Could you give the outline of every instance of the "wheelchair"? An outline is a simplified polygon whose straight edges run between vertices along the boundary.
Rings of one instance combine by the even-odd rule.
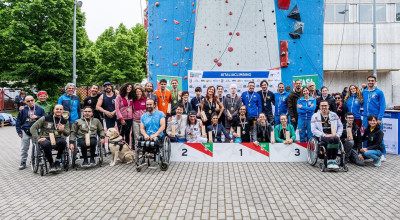
[[[150,159],[153,159],[159,167],[161,171],[166,171],[169,167],[170,158],[171,154],[171,144],[170,139],[165,132],[162,138],[158,137],[152,141],[148,140],[148,141],[144,140],[144,136],[138,136],[138,143],[135,152],[135,156],[136,172],[140,172],[144,166],[155,169],[157,168],[157,166],[153,167],[150,166]]]
[[[41,177],[42,175],[43,177],[45,173],[49,175],[49,167],[50,165],[44,153],[44,151],[41,145],[37,142],[34,142],[32,148],[31,157],[31,161],[30,165],[33,172],[36,173],[40,172]],[[69,167],[69,156],[70,158],[68,145],[66,145],[61,158],[62,158],[62,168],[64,171],[68,171]],[[56,150],[52,150],[52,156],[58,155]]]
[[[326,150],[325,146],[321,145],[319,140],[317,137],[313,136],[308,142],[307,147],[307,156],[308,162],[311,166],[315,166],[315,165],[319,160],[319,168],[321,172],[323,172],[328,171],[327,166],[327,157]],[[346,172],[348,171],[348,167],[344,162],[345,157],[345,153],[343,144],[339,140],[339,147],[337,156],[336,160],[339,166],[339,170]]]
[[[82,164],[83,163],[82,150],[80,146],[78,144],[78,138],[76,138],[75,141],[74,147],[74,151],[72,152],[72,156],[71,160],[72,164],[72,168],[76,168],[74,169],[77,170],[79,166],[77,162],[80,162],[80,167],[83,167]],[[95,154],[95,160],[97,161],[96,166],[98,163],[99,167],[102,167],[103,161],[103,152],[105,152],[105,146],[103,145],[101,145],[99,136],[96,136],[97,142]],[[90,158],[90,147],[87,148],[88,153],[87,154],[88,158]]]

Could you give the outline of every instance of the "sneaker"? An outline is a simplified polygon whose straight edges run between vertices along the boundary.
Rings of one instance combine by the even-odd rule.
[[[22,170],[26,168],[26,162],[21,162],[20,167],[19,165],[19,170]]]
[[[54,166],[56,170],[60,170],[61,169],[60,164],[61,163],[57,160],[54,164]]]
[[[381,158],[383,157],[380,157],[376,160],[374,160],[374,166],[378,167],[381,166],[382,159]]]
[[[56,169],[55,164],[50,164],[50,168],[49,172],[52,173],[56,172]]]
[[[90,159],[90,163],[92,166],[96,165],[95,159],[93,158]]]
[[[328,160],[327,164],[327,168],[330,169],[339,169],[339,167],[336,161],[337,160]]]
[[[382,155],[381,158],[381,162],[386,162],[386,160],[387,160],[385,155]]]
[[[88,161],[89,160],[85,159],[82,164],[82,167],[88,167],[89,166]]]

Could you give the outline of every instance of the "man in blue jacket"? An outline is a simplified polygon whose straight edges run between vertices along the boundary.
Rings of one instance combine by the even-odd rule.
[[[374,76],[368,76],[367,81],[367,83],[368,87],[362,91],[363,99],[364,99],[363,106],[363,126],[365,130],[368,126],[368,122],[367,117],[371,115],[376,115],[378,118],[378,125],[381,125],[383,116],[384,114],[386,105],[384,93],[379,89],[375,87],[376,81],[376,77]],[[386,148],[384,144],[383,145],[383,157],[382,161],[386,160],[385,159],[386,152]],[[384,126],[380,126],[381,128]]]
[[[281,124],[280,123],[280,116],[283,114],[287,115],[288,113],[288,105],[287,101],[289,94],[289,93],[284,90],[284,85],[282,82],[278,84],[278,93],[273,94],[275,95],[275,125]]]
[[[32,136],[30,132],[31,127],[37,120],[46,115],[44,109],[36,105],[35,104],[35,99],[31,96],[26,96],[24,101],[28,104],[18,113],[16,124],[16,130],[18,135],[21,139],[21,162],[19,168],[21,170],[26,168],[26,162],[31,141],[32,141]]]
[[[258,93],[254,92],[255,85],[256,84],[252,81],[248,83],[248,91],[242,93],[242,96],[241,96],[243,104],[247,107],[248,113],[248,117],[252,119],[253,120],[258,118],[258,114],[261,113],[262,109],[262,104],[260,95]]]
[[[61,96],[58,100],[58,104],[63,106],[64,111],[62,117],[68,120],[69,120],[70,124],[72,124],[81,117],[80,100],[79,96],[74,95],[74,93],[76,89],[75,85],[72,83],[68,83],[65,87],[65,94]]]

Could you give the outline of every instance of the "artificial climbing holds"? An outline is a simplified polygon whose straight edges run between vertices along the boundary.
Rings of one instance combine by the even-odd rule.
[[[295,5],[295,6],[288,15],[287,17],[294,19],[298,21],[301,21],[301,18],[299,10],[297,5]]]
[[[180,37],[176,37],[177,42],[178,41],[182,39]]]
[[[223,63],[219,62],[218,61],[217,66],[221,67],[219,66],[222,66],[222,64]]]
[[[232,32],[229,32],[230,37],[232,34]]]
[[[179,64],[177,63],[173,63],[173,66],[177,66]]]
[[[189,51],[190,49],[186,47],[184,47],[185,52],[186,51]]]
[[[236,32],[236,35],[239,36],[240,36],[240,32]]]
[[[215,58],[214,61],[216,64],[218,62],[218,58]]]
[[[179,22],[175,20],[173,20],[175,24],[179,24]]]
[[[229,14],[230,15],[234,14],[230,11]]]
[[[160,4],[159,2],[156,2],[155,5],[156,6],[158,7]]]
[[[233,51],[233,47],[228,47],[228,51],[231,52]]]

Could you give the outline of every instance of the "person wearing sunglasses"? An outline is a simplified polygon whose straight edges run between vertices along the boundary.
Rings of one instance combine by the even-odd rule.
[[[44,109],[35,104],[35,99],[31,96],[26,96],[25,101],[27,104],[23,109],[19,111],[16,122],[16,130],[18,135],[21,139],[21,162],[19,168],[21,170],[26,168],[26,162],[28,155],[29,148],[32,141],[32,136],[30,132],[31,127],[37,120],[46,115]]]
[[[335,93],[334,97],[336,106],[336,112],[340,119],[343,125],[346,121],[345,116],[348,111],[347,105],[343,103],[343,97],[341,93]]]

